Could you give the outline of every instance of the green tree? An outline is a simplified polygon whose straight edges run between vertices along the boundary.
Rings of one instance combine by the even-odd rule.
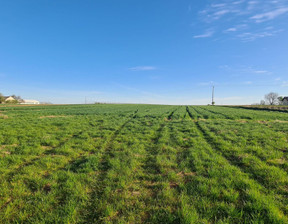
[[[5,101],[5,99],[3,95],[2,94],[1,92],[0,94],[0,103],[4,103]]]
[[[280,96],[277,98],[278,100],[279,105],[283,105],[283,98],[284,97]]]

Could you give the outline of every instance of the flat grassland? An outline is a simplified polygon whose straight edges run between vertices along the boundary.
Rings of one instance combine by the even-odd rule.
[[[106,105],[76,105],[8,107],[0,106],[0,223],[288,223],[288,112],[277,110],[212,106],[117,105]]]

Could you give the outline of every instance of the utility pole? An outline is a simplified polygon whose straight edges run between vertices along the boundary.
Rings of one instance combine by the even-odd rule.
[[[215,105],[214,96],[214,84],[212,87],[212,105]]]
[[[85,104],[87,104],[87,100],[85,95]]]

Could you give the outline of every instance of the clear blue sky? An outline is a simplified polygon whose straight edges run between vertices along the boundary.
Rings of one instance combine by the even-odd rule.
[[[207,104],[211,102],[211,82],[215,85],[216,104],[249,104],[260,101],[266,93],[272,91],[288,96],[288,0],[216,0],[183,0],[179,1],[155,0],[80,0],[10,0],[0,2],[0,91],[5,95],[16,94],[25,99],[33,99],[55,103],[84,103],[86,98],[87,102],[159,103],[168,104]]]

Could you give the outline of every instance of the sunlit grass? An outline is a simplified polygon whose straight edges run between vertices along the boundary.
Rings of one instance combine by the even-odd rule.
[[[1,107],[0,128],[0,223],[287,223],[288,204],[287,195],[288,178],[287,153],[288,113],[279,111],[255,110],[251,108],[239,108],[204,106],[116,105],[99,105],[77,105],[18,107]]]

